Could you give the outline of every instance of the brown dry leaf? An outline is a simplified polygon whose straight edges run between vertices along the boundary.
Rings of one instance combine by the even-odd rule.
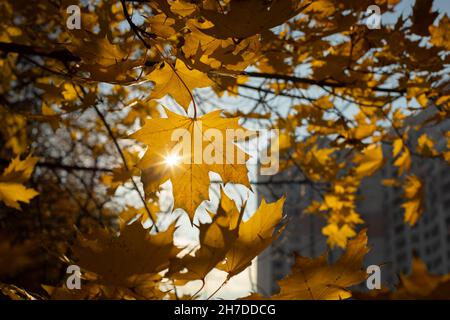
[[[109,67],[125,59],[127,55],[117,44],[113,44],[105,37],[103,38],[95,34],[84,32],[76,32],[71,38],[71,42],[65,45],[66,48],[75,55],[82,59],[86,64],[96,64],[105,67]]]
[[[98,240],[83,241],[72,248],[78,260],[79,266],[100,276],[96,283],[108,285],[123,286],[128,286],[134,282],[133,276],[144,274],[156,274],[168,268],[170,259],[176,256],[180,250],[173,245],[173,234],[176,228],[175,226],[176,222],[169,226],[167,230],[156,234],[150,234],[148,229],[144,229],[139,220],[131,224],[124,227],[119,237],[112,236],[104,232],[97,233],[93,236]]]
[[[201,31],[218,39],[237,38],[243,39],[254,35],[279,25],[285,22],[296,15],[309,5],[308,1],[294,0],[288,0],[274,1],[268,5],[267,2],[259,0],[248,0],[244,1],[234,0],[229,1],[229,10],[225,13],[219,11],[206,9],[200,9],[200,13],[203,17],[212,22],[213,26]]]

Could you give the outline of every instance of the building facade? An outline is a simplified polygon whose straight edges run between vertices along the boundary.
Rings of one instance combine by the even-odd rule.
[[[405,201],[403,189],[383,185],[383,180],[398,177],[397,169],[391,163],[392,150],[390,146],[383,146],[384,158],[388,160],[382,170],[363,181],[358,192],[359,199],[356,210],[363,218],[368,229],[369,244],[372,248],[365,260],[365,265],[381,265],[383,286],[392,287],[398,282],[398,274],[409,272],[413,254],[419,256],[427,265],[431,273],[442,274],[450,272],[450,165],[441,158],[432,159],[412,156],[411,172],[421,179],[424,184],[425,209],[423,214],[413,228],[404,222],[404,210],[402,205]],[[315,197],[315,192],[306,184],[262,184],[258,187],[258,195],[272,201],[284,194],[287,196],[285,210],[289,222],[286,230],[282,236],[258,258],[258,289],[261,294],[270,294],[277,291],[276,281],[290,273],[293,252],[297,252],[304,256],[315,257],[326,251],[326,240],[321,231],[325,221],[321,218],[307,214],[303,211]],[[437,150],[445,149],[446,140],[442,138],[444,133],[450,131],[450,121],[446,121],[437,126],[431,126],[410,135],[411,142],[416,141],[421,134],[425,133],[435,141]],[[280,173],[273,181],[298,180],[299,176],[293,178],[294,173],[288,170]],[[412,124],[417,121],[423,121],[427,114],[422,115],[410,120]],[[336,251],[331,251],[332,257]]]

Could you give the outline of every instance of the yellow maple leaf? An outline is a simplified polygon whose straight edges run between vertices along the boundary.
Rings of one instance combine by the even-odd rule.
[[[346,299],[352,296],[348,288],[357,284],[365,280],[367,276],[366,272],[363,268],[363,260],[368,251],[366,230],[362,230],[355,238],[349,241],[346,250],[336,263],[330,265],[327,261],[327,253],[317,258],[303,257],[297,254],[295,263],[292,268],[292,274],[279,281],[280,292],[276,295],[271,298],[273,299],[320,300],[331,300]]]
[[[434,143],[434,142],[428,135],[424,133],[418,138],[417,143],[417,149],[416,147],[417,152],[424,156],[428,157],[432,157],[437,155],[438,153],[435,148]]]
[[[81,58],[86,64],[97,64],[106,67],[116,64],[124,59],[127,55],[117,44],[113,44],[105,37],[101,37],[92,33],[81,31],[72,33],[71,42],[65,45],[66,48],[75,55]]]
[[[399,175],[401,175],[405,172],[409,170],[411,166],[411,157],[410,152],[408,148],[404,148],[404,150],[401,155],[397,157],[393,164],[398,167],[399,171]]]
[[[394,139],[393,146],[393,157],[396,157],[400,152],[403,148],[404,146],[403,139],[399,138],[395,140]]]
[[[208,190],[210,182],[209,171],[218,173],[224,183],[232,182],[242,184],[250,188],[245,162],[249,156],[235,144],[239,139],[238,135],[226,138],[231,129],[244,135],[249,132],[238,124],[239,118],[223,118],[219,109],[196,119],[179,115],[166,109],[168,118],[148,119],[143,127],[138,131],[130,136],[148,146],[146,153],[139,162],[138,167],[143,170],[142,179],[146,193],[150,194],[156,192],[161,184],[170,179],[172,184],[174,200],[174,208],[182,208],[188,213],[192,221],[197,207],[205,200],[209,198]],[[208,132],[214,132],[215,136],[208,136]]]
[[[275,232],[275,227],[278,226],[283,216],[283,207],[285,199],[284,197],[277,201],[269,204],[263,199],[261,204],[255,213],[246,221],[241,222],[238,226],[238,237],[225,256],[225,261],[217,265],[217,268],[228,273],[228,279],[238,274],[247,268],[255,257],[272,243],[283,231],[284,227]],[[238,211],[236,209],[233,214],[235,222]]]
[[[175,2],[170,3],[170,9],[172,12],[177,14],[183,17],[189,16],[191,14],[196,11],[197,8],[195,4],[180,0],[173,1]]]
[[[361,177],[369,176],[376,172],[383,164],[383,154],[381,145],[377,144],[372,144],[367,147],[363,150],[361,154],[359,154],[355,157],[354,161],[357,165],[355,169],[356,174]]]
[[[348,239],[354,237],[356,234],[354,230],[346,224],[340,227],[336,224],[330,224],[322,229],[322,233],[328,237],[327,242],[332,248],[336,246],[343,248],[347,246]]]
[[[426,264],[416,256],[413,256],[411,272],[409,275],[401,274],[400,277],[400,281],[396,288],[397,290],[393,292],[390,298],[393,299],[399,299],[403,300],[408,299],[437,299],[435,300],[449,299],[450,275],[434,275],[429,273]]]
[[[12,160],[8,167],[4,171],[0,178],[0,199],[8,206],[20,210],[19,200],[21,202],[27,203],[39,193],[33,189],[26,187],[22,184],[29,179],[38,160],[38,158],[30,155],[25,159],[21,161],[19,156]]]
[[[194,69],[189,69],[182,60],[177,60],[176,63],[173,67],[166,62],[163,63],[149,75],[149,79],[155,84],[151,94],[151,98],[158,99],[163,97],[168,94],[174,98],[185,110],[187,110],[192,99],[192,93],[193,89],[211,86],[213,83],[206,74]]]
[[[404,185],[404,196],[407,200],[402,206],[405,210],[404,219],[405,223],[409,223],[412,227],[415,225],[422,214],[424,209],[424,187],[422,181],[418,177],[414,175],[406,176],[406,181]]]
[[[148,229],[144,229],[139,220],[131,224],[125,226],[121,232],[119,237],[113,236],[106,232],[101,230],[92,235],[93,240],[87,239],[82,239],[79,244],[73,246],[74,253],[78,260],[77,263],[83,268],[95,273],[99,276],[97,283],[109,285],[128,286],[133,283],[135,279],[134,275],[151,274],[156,274],[168,268],[170,259],[174,258],[180,250],[173,245],[173,236],[176,222],[170,225],[166,231],[150,234]]]
[[[180,280],[186,281],[199,279],[204,280],[206,276],[217,264],[223,260],[238,236],[238,231],[237,226],[239,217],[242,217],[243,209],[239,212],[236,207],[235,203],[229,198],[221,188],[221,201],[216,214],[214,215],[210,213],[212,217],[212,222],[208,224],[203,224],[199,226],[200,236],[200,248],[196,251],[194,256],[189,254],[178,260],[175,260],[171,265],[171,269],[169,276],[178,280],[178,284],[181,284]],[[179,272],[186,268],[188,272]]]

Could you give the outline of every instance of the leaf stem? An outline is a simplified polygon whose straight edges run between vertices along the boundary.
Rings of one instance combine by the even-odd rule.
[[[221,289],[222,289],[225,284],[227,284],[227,283],[229,279],[228,276],[217,289],[205,300],[209,300]]]

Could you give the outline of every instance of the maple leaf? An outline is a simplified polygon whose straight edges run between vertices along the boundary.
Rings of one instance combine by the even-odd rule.
[[[27,203],[39,193],[33,189],[26,187],[22,184],[29,179],[38,160],[38,158],[30,155],[25,159],[21,161],[19,156],[12,160],[8,167],[4,171],[0,178],[0,199],[8,206],[20,210],[19,200],[21,202]]]
[[[173,234],[175,230],[176,221],[168,227],[166,231],[154,234],[150,234],[148,229],[144,229],[139,220],[131,224],[125,226],[118,237],[112,236],[105,232],[98,232],[93,235],[94,241],[90,240],[82,240],[72,248],[80,266],[81,267],[93,272],[99,276],[98,283],[103,284],[111,284],[121,286],[128,286],[134,282],[133,276],[143,274],[156,274],[168,268],[170,259],[175,257],[180,250],[173,245]]]
[[[212,27],[202,30],[204,33],[219,39],[236,38],[243,39],[262,32],[283,23],[299,13],[310,4],[299,0],[290,0],[274,1],[268,6],[266,2],[258,0],[246,0],[244,1],[234,0],[229,1],[229,10],[225,13],[203,8],[200,10],[200,14],[205,18],[213,23]]]
[[[414,175],[406,176],[406,181],[403,187],[404,189],[404,197],[408,200],[401,205],[405,209],[404,220],[405,222],[412,226],[415,225],[422,214],[424,209],[424,186],[421,180]]]
[[[397,286],[397,290],[392,293],[391,299],[435,299],[439,300],[444,299],[449,299],[450,287],[450,275],[434,275],[429,273],[426,264],[415,255],[413,256],[411,272],[409,275],[400,274],[400,283]]]
[[[260,44],[258,36],[251,37],[238,42],[233,41],[233,39],[218,39],[207,35],[200,31],[199,28],[212,25],[211,23],[205,22],[200,25],[196,22],[188,25],[190,31],[185,37],[185,41],[182,49],[185,56],[190,59],[190,64],[197,69],[206,72],[212,70],[217,72],[223,69],[238,71],[242,71],[251,63],[255,61],[255,59],[259,54]]]
[[[171,264],[171,270],[168,276],[178,280],[194,280],[199,279],[204,280],[206,276],[217,264],[223,260],[238,236],[238,232],[237,225],[243,213],[243,208],[240,213],[236,207],[235,203],[227,196],[221,187],[221,200],[216,214],[209,213],[212,218],[212,222],[208,224],[203,224],[199,226],[200,236],[200,248],[196,251],[194,256],[188,254],[181,259],[177,260]],[[183,268],[187,268],[187,272],[179,273]]]
[[[330,246],[332,248],[336,246],[343,248],[347,246],[348,239],[354,237],[356,234],[354,230],[346,224],[340,227],[336,224],[333,223],[328,225],[322,229],[322,233],[328,237],[327,242]]]
[[[47,292],[51,300],[84,300],[89,299],[93,300],[97,299],[102,300],[120,299],[129,300],[143,299],[150,300],[161,300],[168,294],[159,289],[161,277],[157,275],[141,275],[138,277],[133,277],[132,287],[125,287],[109,285],[102,285],[97,283],[89,282],[83,283],[80,289],[74,290],[64,286],[60,287],[55,287],[47,285],[42,285],[43,289]]]
[[[247,131],[238,124],[239,118],[222,118],[220,110],[214,111],[196,119],[179,115],[166,109],[168,118],[148,119],[142,129],[129,136],[145,144],[149,147],[137,166],[143,171],[141,180],[147,193],[156,192],[161,184],[170,179],[172,183],[174,199],[174,207],[184,209],[189,215],[192,222],[197,207],[205,200],[209,198],[208,190],[210,182],[209,171],[219,173],[224,183],[232,182],[242,184],[250,188],[247,175],[248,171],[245,163],[239,163],[238,159],[247,160],[249,156],[235,144],[238,138],[225,139],[228,130],[238,130]],[[196,160],[198,156],[202,157],[215,143],[218,148],[216,160],[208,163],[207,159]],[[202,128],[213,129],[223,137],[223,141],[214,141],[213,137],[206,138]],[[182,136],[173,140],[173,133],[181,132]],[[205,137],[207,143],[202,142]]]
[[[428,157],[432,157],[437,155],[438,153],[435,148],[434,146],[434,142],[427,134],[423,134],[418,138],[417,143],[418,143],[417,148],[417,152],[422,155]]]
[[[438,26],[429,25],[429,31],[431,35],[431,37],[430,41],[433,45],[442,47],[446,50],[450,50],[450,20],[447,14],[445,14],[441,19],[439,22]]]
[[[164,14],[158,14],[147,19],[147,23],[150,28],[150,32],[164,38],[169,38],[174,35],[175,35],[175,29],[172,27],[175,23],[174,19],[170,18],[169,18]]]
[[[193,89],[211,86],[213,83],[206,74],[194,69],[189,69],[184,62],[178,59],[174,67],[165,62],[163,63],[149,75],[149,79],[155,84],[150,97],[156,99],[162,98],[166,95],[170,95],[186,110],[187,110],[192,99],[192,93]]]
[[[106,37],[102,37],[95,34],[83,31],[72,33],[71,42],[64,45],[68,50],[82,59],[86,64],[97,64],[106,67],[111,66],[125,59],[127,55],[117,44],[112,44]]]
[[[128,60],[128,54],[121,49],[119,45],[111,43],[107,37],[102,37],[98,35],[84,31],[72,31],[70,43],[65,44],[65,47],[72,53],[81,59],[82,62],[78,65],[78,69],[83,75],[87,73],[90,80],[113,83],[129,83],[137,80],[128,73],[137,67],[142,66],[144,62],[144,59],[136,60]]]
[[[357,165],[355,172],[358,176],[362,177],[369,176],[376,172],[380,168],[384,165],[383,158],[383,154],[381,145],[371,144],[362,151],[362,153],[357,155],[354,160]]]
[[[215,266],[219,269],[228,273],[228,279],[238,274],[247,268],[255,257],[272,243],[276,239],[278,238],[284,229],[284,225],[275,232],[275,227],[279,225],[283,215],[283,206],[286,199],[283,197],[277,201],[269,204],[263,199],[260,206],[256,211],[249,219],[238,224],[238,237],[225,256],[225,261]],[[239,221],[238,217],[239,211],[229,204],[226,204],[227,210],[234,219],[234,221]]]
[[[327,253],[317,258],[310,258],[297,255],[290,275],[278,282],[280,288],[280,292],[271,298],[274,299],[316,300],[335,300],[346,299],[352,296],[348,288],[365,280],[367,276],[366,272],[363,268],[363,260],[368,251],[366,230],[362,230],[355,238],[349,241],[346,250],[335,264],[328,264],[327,259]]]
[[[411,156],[410,152],[408,148],[404,148],[402,153],[396,158],[393,164],[398,167],[399,171],[399,175],[401,175],[410,169],[411,165]]]
[[[195,12],[197,8],[195,4],[187,2],[180,0],[179,0],[172,2],[170,5],[170,10],[175,13],[183,17],[188,16],[194,12]]]

